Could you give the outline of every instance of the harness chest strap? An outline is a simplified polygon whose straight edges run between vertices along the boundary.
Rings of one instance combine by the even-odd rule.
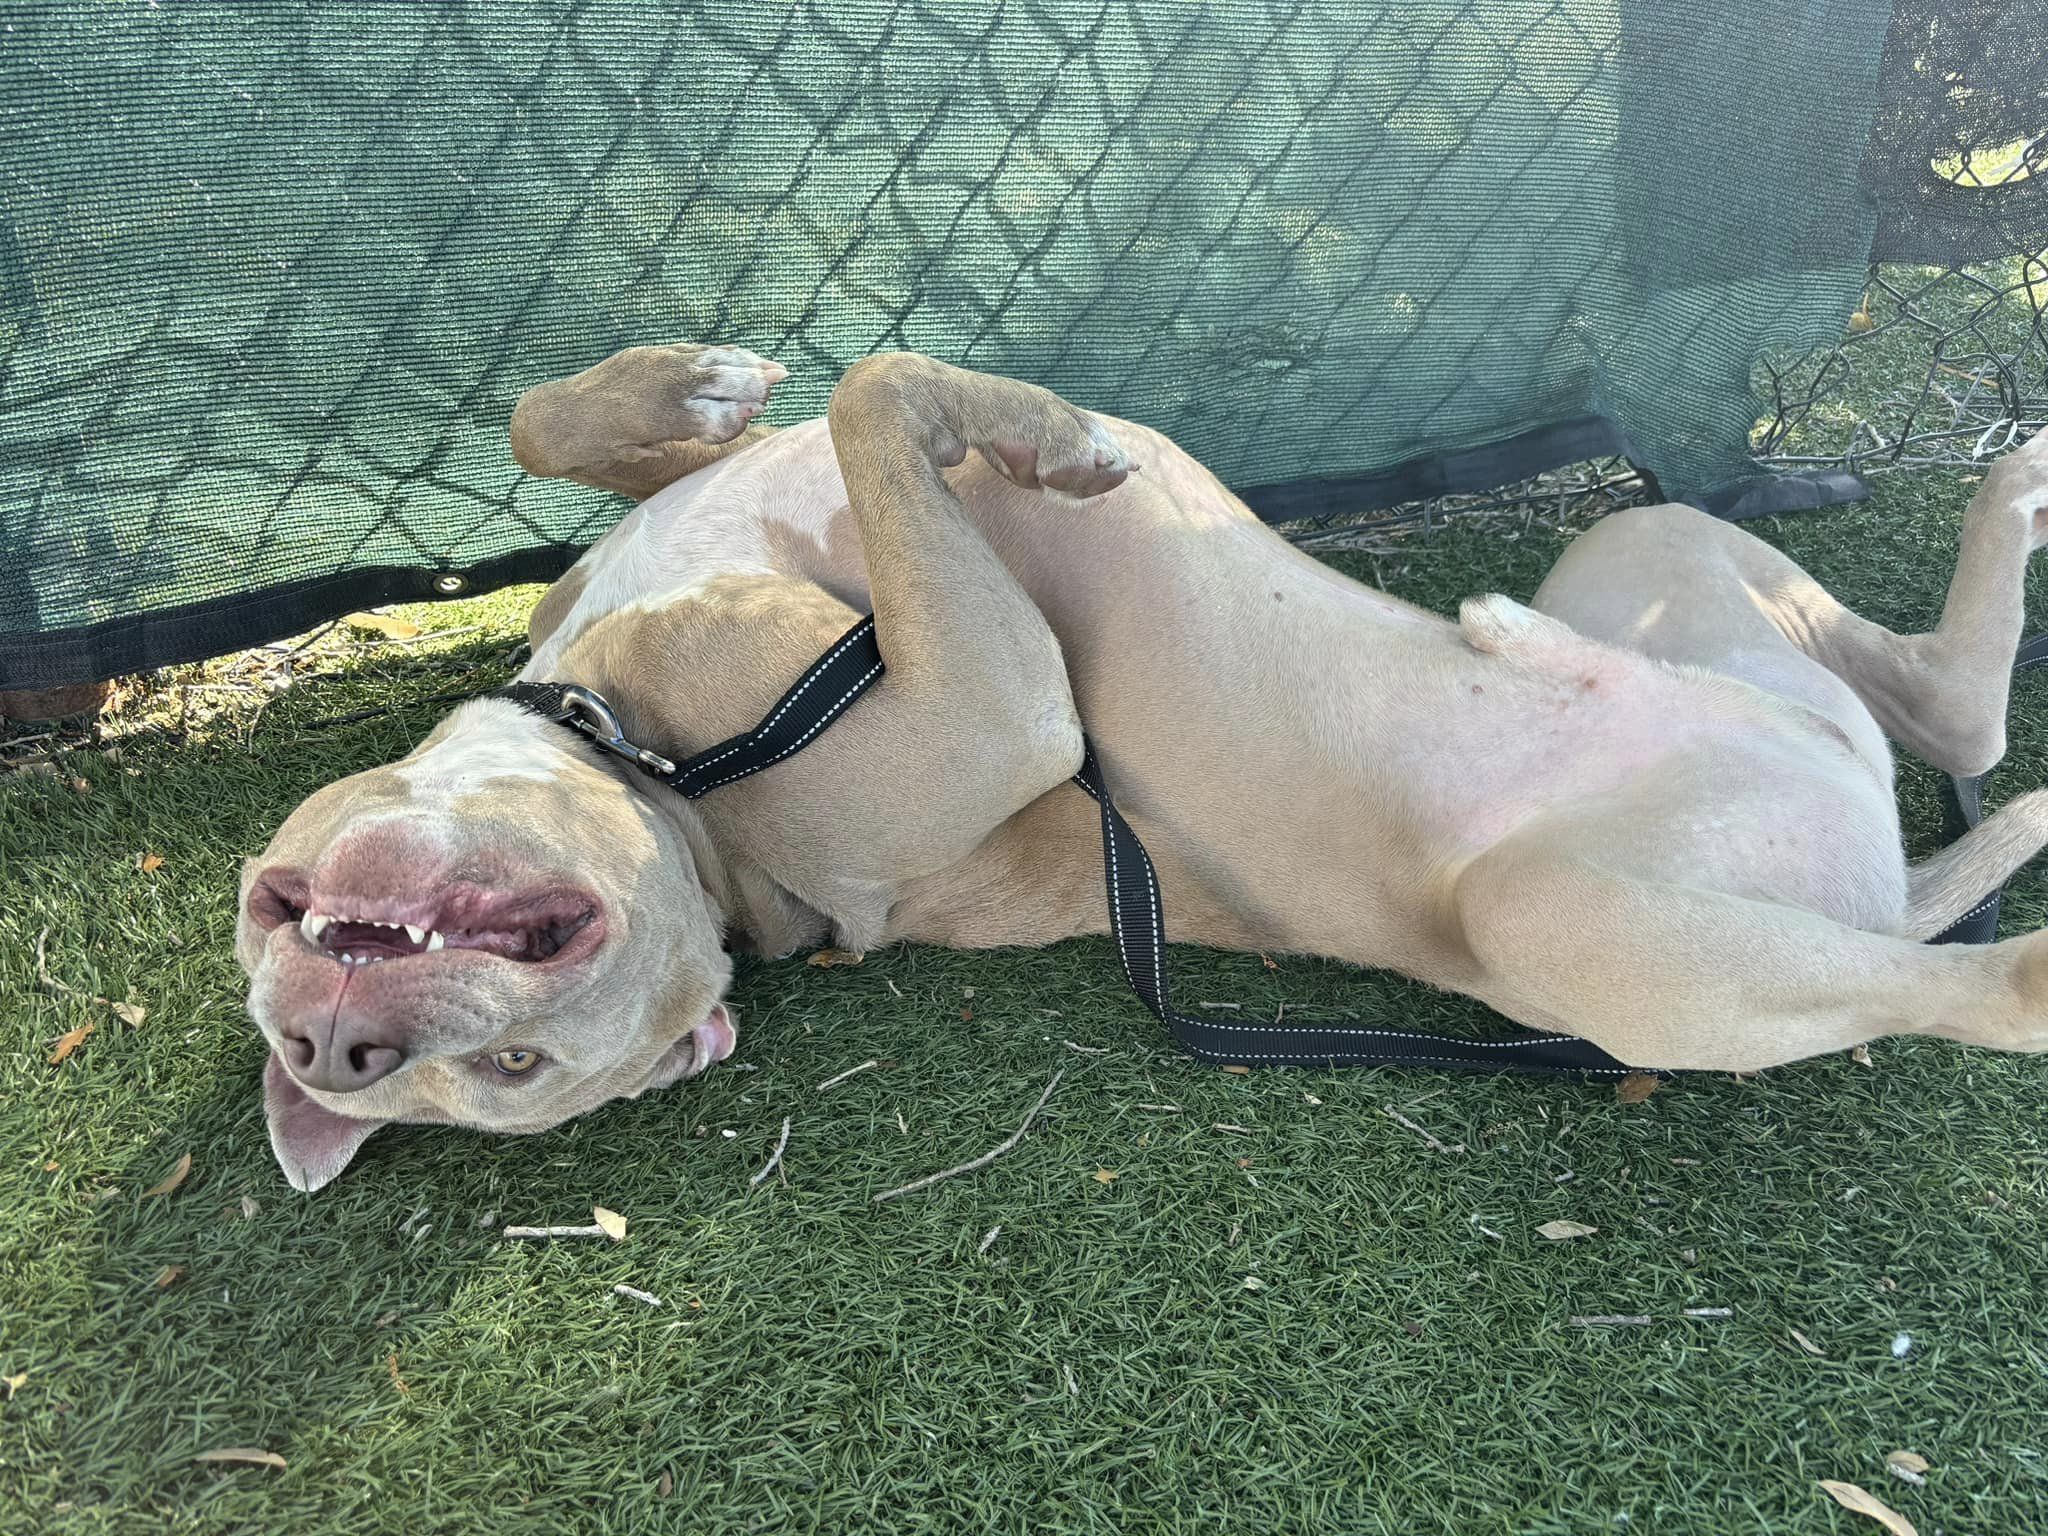
[[[1156,871],[1140,840],[1116,808],[1095,752],[1084,736],[1084,760],[1072,782],[1096,801],[1100,812],[1109,921],[1126,978],[1140,999],[1189,1054],[1218,1063],[1313,1066],[1414,1064],[1475,1070],[1620,1075],[1633,1070],[1583,1038],[1526,1029],[1489,1041],[1359,1027],[1237,1023],[1195,1017],[1173,1007],[1165,959],[1166,943],[1163,908]],[[805,747],[854,703],[885,671],[871,614],[848,631],[798,680],[758,725],[678,764],[627,740],[611,707],[594,691],[568,683],[513,683],[488,695],[508,700],[578,733],[691,800],[778,763]],[[1986,942],[1996,921],[1998,893],[1994,893],[1932,942]],[[1974,826],[1983,780],[1956,780],[1955,792],[1964,817]],[[2021,667],[2048,661],[2048,635],[2021,648]]]

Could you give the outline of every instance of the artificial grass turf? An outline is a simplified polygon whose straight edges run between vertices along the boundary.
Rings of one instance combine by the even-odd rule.
[[[536,1138],[493,1140],[447,1129],[388,1129],[317,1197],[292,1193],[270,1162],[256,1082],[262,1058],[229,951],[237,864],[310,789],[402,751],[435,717],[425,708],[318,731],[322,718],[431,693],[502,666],[520,603],[506,596],[412,614],[461,634],[309,677],[233,730],[152,736],[0,782],[0,1092],[0,1375],[26,1374],[0,1412],[0,1531],[1056,1531],[1863,1532],[1816,1489],[1823,1476],[1862,1483],[1914,1518],[1923,1534],[2039,1530],[2048,1502],[2048,1357],[2039,1222],[2048,1188],[2039,1061],[1912,1041],[1736,1080],[1687,1076],[1632,1107],[1601,1085],[1381,1071],[1217,1073],[1172,1053],[1097,939],[1031,952],[880,951],[856,968],[742,965],[739,1064]],[[1967,487],[1953,474],[1884,481],[1873,504],[1761,527],[1863,612],[1910,629],[1937,614]],[[1483,1009],[1382,975],[1314,961],[1179,952],[1179,995],[1448,1030],[1485,1028]],[[1531,591],[1563,536],[1458,526],[1378,565],[1391,589],[1443,610],[1472,590]],[[1027,1141],[985,1173],[877,1207],[869,1196],[1002,1140],[1058,1068],[1068,1074]],[[2023,678],[1994,801],[2048,779],[2048,686]],[[624,1245],[505,1243],[501,1223],[582,1221],[595,1203],[628,1215]],[[1938,840],[1932,774],[1904,763],[1900,789],[1916,853]],[[70,987],[147,1006],[140,1029],[36,981],[35,938],[47,927],[50,973]],[[2011,888],[2005,932],[2039,926],[2048,889],[2032,869]],[[286,1470],[194,1466],[193,1453],[236,1444],[281,1452]],[[1889,1480],[1881,1458],[1903,1447],[1934,1463],[1925,1489]],[[788,1115],[787,1181],[747,1190]],[[1379,1111],[1388,1104],[1465,1151],[1439,1154]],[[1597,1225],[1594,1237],[1550,1244],[1534,1228],[1558,1217]],[[1654,1314],[1650,1327],[1575,1328],[1583,1314]],[[193,1172],[172,1196],[143,1195],[189,1150]],[[56,1067],[50,1042],[86,1021],[98,1030]],[[820,1093],[818,1083],[871,1056],[894,1061]],[[621,1280],[664,1298],[656,1311],[610,1293]],[[1683,1307],[1733,1307],[1730,1321],[1682,1320]]]

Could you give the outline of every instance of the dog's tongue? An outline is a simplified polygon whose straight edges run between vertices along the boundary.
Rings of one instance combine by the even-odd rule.
[[[721,1061],[730,1055],[736,1044],[736,1034],[727,1011],[722,1004],[714,1007],[704,1021],[697,1025],[692,1031],[699,1071],[713,1063]]]

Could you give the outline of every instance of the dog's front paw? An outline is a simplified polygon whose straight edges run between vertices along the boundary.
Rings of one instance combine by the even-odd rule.
[[[690,440],[715,445],[733,440],[766,407],[774,387],[789,375],[786,367],[742,347],[728,345],[682,344],[627,349],[591,372],[610,374],[591,383],[632,410],[631,434],[641,445]]]

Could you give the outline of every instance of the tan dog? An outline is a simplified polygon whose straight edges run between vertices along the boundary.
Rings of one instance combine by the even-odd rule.
[[[1902,638],[1848,613],[1787,559],[1731,526],[1676,505],[1616,514],[1576,541],[1528,607],[1497,595],[1469,600],[1455,624],[1358,585],[1289,546],[1165,437],[1076,409],[1041,389],[901,354],[863,360],[838,384],[826,419],[775,434],[750,423],[785,370],[734,347],[637,348],[523,399],[511,429],[523,465],[646,499],[539,604],[526,679],[583,682],[615,703],[632,738],[679,760],[748,726],[869,607],[888,673],[807,752],[695,803],[633,777],[556,726],[500,700],[461,705],[404,761],[335,783],[300,806],[245,874],[238,951],[272,1056],[265,1078],[274,1149],[294,1185],[316,1189],[385,1121],[440,1121],[521,1133],[700,1072],[731,1050],[728,945],[779,955],[810,944],[1033,945],[1106,928],[1095,807],[1071,787],[1085,721],[1122,807],[1157,859],[1174,940],[1325,955],[1399,970],[1647,1067],[1755,1069],[1899,1032],[2026,1050],[2048,1046],[2048,938],[1974,949],[1920,945],[2048,841],[2048,798],[2025,795],[1942,856],[1909,870],[1902,855],[1887,734],[1949,771],[1981,771],[1998,759],[2027,558],[2048,528],[2048,443],[2034,442],[1988,473],[1965,519],[1959,567],[1938,629]]]

